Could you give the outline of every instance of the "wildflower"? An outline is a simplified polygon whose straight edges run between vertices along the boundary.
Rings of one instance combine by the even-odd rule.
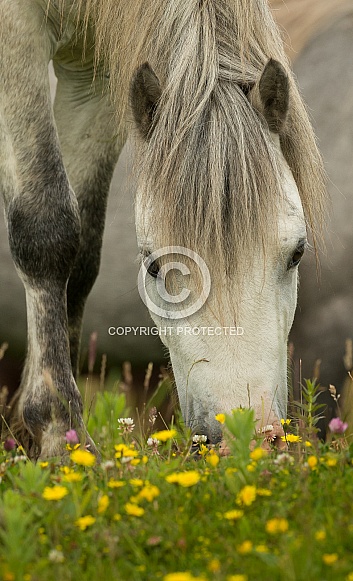
[[[112,460],[108,460],[106,461],[101,463],[101,467],[102,469],[107,471],[113,468],[114,468],[115,465],[113,461]]]
[[[310,441],[305,441],[305,447],[312,447],[312,445]]]
[[[78,444],[79,443],[79,439],[76,430],[72,429],[68,431],[67,430],[65,437],[67,444],[74,445]]]
[[[209,453],[206,457],[206,461],[210,466],[215,467],[219,464],[220,459],[219,457],[213,449],[211,449]]]
[[[169,440],[174,438],[177,434],[177,432],[174,428],[170,430],[164,430],[156,432],[150,436],[154,439],[156,439],[161,442],[165,442]]]
[[[263,497],[267,496],[267,497],[272,495],[272,492],[270,490],[263,488],[258,488],[257,491],[257,495],[259,496],[263,496]]]
[[[243,516],[244,512],[241,510],[237,509],[233,509],[224,513],[224,518],[228,520],[237,520],[241,518]]]
[[[126,503],[125,506],[125,510],[127,514],[131,516],[135,516],[139,517],[143,515],[145,511],[142,507],[137,506],[136,504],[130,503]]]
[[[266,531],[271,534],[275,534],[288,532],[287,531],[289,526],[288,521],[284,518],[274,518],[269,520],[268,520],[266,524]]]
[[[311,469],[311,470],[315,470],[317,468],[318,460],[315,456],[312,455],[308,457],[307,461],[308,465]]]
[[[53,562],[54,563],[61,563],[65,561],[64,555],[61,551],[54,549],[49,552],[48,557],[49,561]]]
[[[289,454],[285,452],[280,454],[279,454],[275,460],[274,459],[274,464],[278,465],[287,464],[285,463],[293,464],[294,462],[294,458]]]
[[[67,488],[63,486],[55,486],[51,487],[45,487],[42,496],[45,500],[60,500],[65,497],[68,493],[69,492]]]
[[[285,436],[281,436],[282,441],[288,442],[290,443],[301,442],[302,440],[303,439],[299,436],[292,434],[286,434]]]
[[[280,421],[282,425],[283,426],[288,425],[292,422],[291,421],[290,419],[281,419]]]
[[[9,452],[15,449],[16,445],[16,441],[12,438],[7,438],[4,443],[4,450],[7,452]]]
[[[179,473],[172,473],[165,478],[168,483],[175,483],[181,486],[185,487],[189,487],[194,485],[198,483],[200,479],[200,474],[195,470],[190,470],[190,471]]]
[[[228,576],[227,577],[226,581],[248,581],[248,579],[247,575],[240,574],[237,574]]]
[[[262,544],[259,545],[255,547],[256,552],[261,553],[268,553],[269,551],[266,545]]]
[[[91,467],[95,464],[96,460],[96,458],[92,453],[87,450],[79,449],[77,449],[71,453],[70,457],[73,462],[79,465],[87,467]]]
[[[326,465],[329,467],[333,467],[337,465],[337,458],[333,456],[327,456],[326,459]]]
[[[113,520],[118,522],[119,521],[120,521],[122,517],[121,516],[119,513],[116,513],[115,515],[114,513]]]
[[[141,490],[138,495],[138,498],[147,500],[148,502],[152,502],[160,493],[160,491],[157,486],[152,485],[148,483],[146,483],[146,484]]]
[[[219,423],[224,424],[225,422],[225,414],[221,413],[218,413],[215,417],[215,418]]]
[[[82,474],[74,472],[69,472],[71,473],[68,473],[63,476],[63,481],[70,483],[76,482],[80,482],[83,478]]]
[[[47,466],[48,468],[49,462],[47,461],[43,461],[45,462],[40,462],[40,464],[39,464],[42,469],[46,468]]]
[[[98,503],[98,511],[97,509],[98,514],[100,514],[104,513],[107,509],[109,505],[109,498],[107,495],[103,495],[99,498]]]
[[[163,577],[163,581],[195,581],[195,579],[191,573],[187,572],[176,572],[174,573],[170,573],[166,575]]]
[[[242,543],[237,548],[238,553],[242,554],[246,554],[252,551],[253,545],[252,541],[248,540],[247,540]]]
[[[117,480],[111,479],[108,481],[108,487],[111,488],[119,488],[125,486],[126,482]]]
[[[118,420],[119,428],[122,432],[124,434],[131,433],[134,429],[135,426],[134,421],[132,418],[119,418]]]
[[[207,441],[207,436],[205,435],[201,435],[195,434],[192,439],[194,444],[199,444],[208,442]]]
[[[346,581],[353,581],[353,572],[352,572],[348,574],[346,578]]]
[[[219,572],[221,568],[221,564],[219,560],[220,559],[212,559],[208,564],[208,566],[207,567],[210,572],[215,573]]]
[[[326,539],[326,531],[322,529],[321,529],[315,532],[315,539],[318,541],[322,541]]]
[[[90,526],[91,526],[96,522],[96,518],[90,515],[85,515],[87,516],[81,517],[75,521],[75,525],[79,527],[81,531],[83,531]]]
[[[334,553],[330,554],[324,554],[322,557],[323,562],[327,565],[330,566],[334,564],[338,559],[338,555],[337,553]]]
[[[120,460],[121,463],[128,463],[134,461],[132,460],[137,460],[138,452],[132,447],[127,446],[124,444],[117,444],[119,445],[115,445],[115,451],[116,449],[115,457]]]
[[[149,437],[147,440],[147,445],[150,447],[155,448],[153,447],[158,447],[160,445],[161,441],[155,438]]]
[[[247,485],[238,493],[237,498],[237,503],[239,504],[243,504],[247,506],[249,506],[255,501],[257,490],[256,492],[256,487],[252,485]]]
[[[343,434],[346,430],[348,427],[348,423],[344,422],[338,417],[332,419],[328,425],[329,428],[332,433],[337,434]]]
[[[199,448],[198,453],[199,454],[203,457],[208,454],[209,450],[204,444],[201,444]]]
[[[251,452],[250,453],[250,458],[255,462],[261,459],[267,455],[267,451],[262,448],[258,447]]]

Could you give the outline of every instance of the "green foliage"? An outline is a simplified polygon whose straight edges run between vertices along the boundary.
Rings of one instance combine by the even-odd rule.
[[[302,417],[305,422],[309,434],[313,434],[317,432],[316,426],[319,420],[324,417],[319,413],[326,407],[325,404],[319,404],[317,401],[321,391],[320,384],[316,384],[315,378],[313,381],[307,379],[302,387],[302,395],[305,401],[301,403],[296,403],[297,408],[299,408]]]
[[[113,393],[98,394],[89,425],[92,432],[101,436],[103,461],[99,463],[85,449],[68,450],[61,461],[39,462],[35,465],[27,461],[20,450],[1,451],[0,478],[0,579],[6,581],[94,581],[101,578],[107,581],[171,581],[167,574],[179,572],[176,581],[245,581],[270,580],[353,581],[353,523],[352,519],[353,487],[352,451],[342,441],[339,447],[298,438],[293,444],[289,439],[288,451],[283,454],[274,448],[266,452],[254,441],[255,423],[253,410],[239,409],[225,417],[223,428],[231,454],[222,458],[216,449],[199,444],[197,451],[191,449],[189,432],[160,432],[160,445],[146,442],[147,434],[119,430],[117,419],[128,417],[123,397]],[[308,408],[302,408],[314,427],[315,401],[309,393]],[[288,429],[298,429],[290,423]]]

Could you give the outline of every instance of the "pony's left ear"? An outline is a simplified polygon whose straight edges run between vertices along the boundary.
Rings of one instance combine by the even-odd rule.
[[[250,92],[249,98],[254,107],[262,113],[268,124],[270,131],[276,133],[281,133],[287,117],[289,106],[289,79],[287,73],[282,65],[274,59],[270,59],[264,69],[259,81]]]
[[[148,63],[143,63],[136,71],[132,79],[130,90],[130,101],[134,119],[142,137],[147,140],[150,137],[157,105],[161,95],[161,89],[159,81],[152,68]]]

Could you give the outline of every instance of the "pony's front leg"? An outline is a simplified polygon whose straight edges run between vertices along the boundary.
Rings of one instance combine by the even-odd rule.
[[[81,441],[94,447],[87,434],[82,419],[82,400],[71,371],[66,303],[67,282],[74,264],[80,241],[80,220],[77,201],[70,186],[63,162],[51,106],[47,73],[47,66],[51,50],[50,40],[45,31],[44,15],[33,2],[24,4],[16,1],[0,3],[0,20],[2,24],[0,34],[0,167],[1,187],[4,197],[10,247],[14,262],[25,287],[28,317],[28,350],[14,425],[20,422],[30,434],[33,444],[31,457],[46,457],[63,454],[65,447],[65,434],[72,426],[81,434]]]
[[[113,171],[124,142],[124,132],[117,133],[117,129],[114,119],[115,115],[110,100],[107,76],[101,66],[94,67],[93,55],[86,50],[86,60],[82,62],[82,52],[73,52],[71,47],[66,47],[55,55],[53,63],[58,81],[54,109],[56,123],[65,167],[78,202],[81,224],[81,235],[77,256],[68,282],[67,299],[71,360],[74,376],[78,371],[82,320],[86,300],[96,279],[99,269],[108,193]]]

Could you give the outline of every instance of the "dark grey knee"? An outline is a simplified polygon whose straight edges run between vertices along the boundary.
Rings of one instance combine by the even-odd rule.
[[[40,195],[25,195],[17,196],[9,205],[7,215],[10,247],[14,262],[27,279],[39,286],[52,282],[62,285],[66,283],[73,266],[79,245],[80,235],[80,221],[76,202],[74,197],[69,192],[69,187],[67,183],[63,184],[64,190],[52,192],[44,192]]]

